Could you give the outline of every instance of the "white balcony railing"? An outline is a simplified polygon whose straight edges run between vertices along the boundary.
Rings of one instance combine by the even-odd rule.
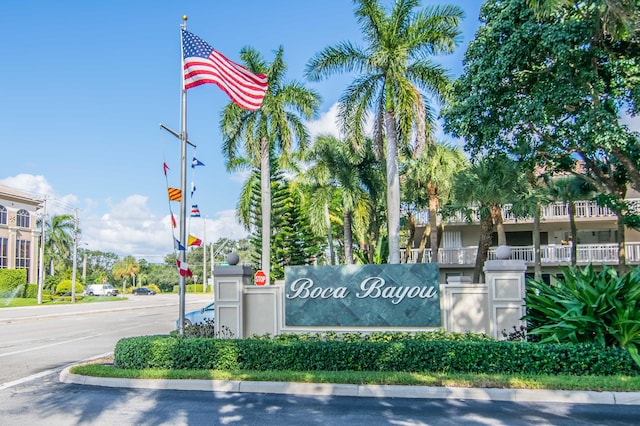
[[[616,218],[616,214],[608,208],[599,206],[595,201],[577,201],[575,204],[576,210],[574,215],[576,219],[595,218]],[[568,220],[568,204],[563,202],[557,202],[547,205],[541,207],[541,220]],[[515,217],[510,211],[512,205],[505,205],[502,209],[503,218],[505,222],[510,222],[517,221]],[[455,215],[447,218],[446,223],[466,223],[468,219],[459,213]],[[415,216],[418,223],[424,224],[428,223],[428,211],[415,213]],[[640,213],[640,199],[628,199],[627,201],[633,210]],[[476,208],[472,208],[471,218],[474,223],[479,222],[480,218]],[[520,218],[519,221],[532,221],[532,218]]]
[[[590,263],[614,265],[618,263],[618,243],[607,243],[605,244],[577,244],[577,251],[576,264],[583,265]],[[445,248],[438,250],[438,263],[445,265],[461,265],[474,266],[476,258],[477,247]],[[565,245],[542,245],[540,251],[541,263],[549,265],[570,264],[571,258],[571,246]],[[533,265],[535,261],[535,254],[533,246],[512,247],[511,259],[522,260],[528,265]],[[626,243],[626,260],[628,264],[640,264],[640,242]],[[417,263],[419,249],[412,249],[407,263]],[[431,250],[426,248],[421,262],[427,263],[431,261]],[[495,252],[495,247],[491,247],[488,254],[488,260],[496,259]],[[401,259],[405,259],[406,250],[401,248]]]

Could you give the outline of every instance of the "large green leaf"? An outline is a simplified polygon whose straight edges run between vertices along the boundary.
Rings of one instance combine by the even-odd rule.
[[[634,360],[640,365],[638,350],[640,343],[640,280],[640,271],[636,267],[620,278],[612,267],[604,266],[598,273],[592,264],[583,268],[569,267],[562,270],[562,276],[555,283],[549,284],[542,281],[528,280],[527,285],[527,293],[526,298],[527,314],[525,318],[528,322],[530,335],[539,336],[542,342],[550,342],[595,343],[603,347],[610,346],[619,346],[628,349]]]

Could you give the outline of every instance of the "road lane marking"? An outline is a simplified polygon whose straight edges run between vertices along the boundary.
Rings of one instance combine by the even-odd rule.
[[[68,340],[53,343],[36,347],[6,353],[0,354],[0,358],[4,357],[43,349],[51,347],[70,343],[82,340],[118,333],[127,330],[131,329],[140,328],[145,325],[137,325],[131,327],[115,330],[114,331],[91,335]]]
[[[53,369],[47,370],[28,376],[8,382],[0,384],[0,391],[6,389],[25,383],[52,374],[58,373],[64,369],[71,366],[75,365],[79,363],[87,362],[92,360],[102,358],[108,356],[112,354],[112,352],[108,352],[106,353],[90,357],[77,362],[75,362]]]

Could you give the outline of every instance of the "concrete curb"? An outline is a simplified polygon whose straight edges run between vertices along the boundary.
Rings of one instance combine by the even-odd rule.
[[[133,379],[105,378],[85,376],[70,373],[68,367],[61,371],[59,378],[60,382],[84,385],[110,387],[165,390],[184,390],[218,392],[245,392],[313,396],[342,396],[388,398],[403,398],[494,401],[564,403],[581,404],[640,405],[640,392],[609,392],[519,389],[469,388],[414,386],[336,384],[310,383],[269,382],[213,380]]]

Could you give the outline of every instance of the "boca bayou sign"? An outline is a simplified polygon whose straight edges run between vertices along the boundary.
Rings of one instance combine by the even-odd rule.
[[[285,268],[285,284],[284,293],[286,326],[308,326],[373,327],[441,327],[439,287],[439,273],[438,264],[428,264],[400,264],[324,266],[294,266]]]

